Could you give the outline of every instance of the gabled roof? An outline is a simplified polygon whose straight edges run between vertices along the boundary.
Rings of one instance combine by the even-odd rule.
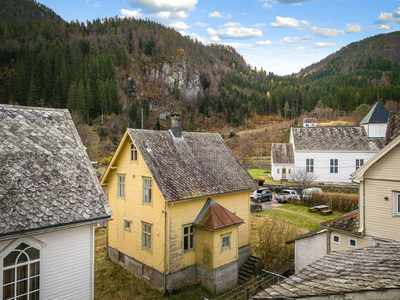
[[[317,229],[304,234],[288,241],[286,241],[286,244],[291,244],[298,240],[306,238],[317,235],[323,233],[327,232],[327,229],[321,228],[319,229]]]
[[[333,252],[312,263],[293,275],[281,282],[270,287],[253,297],[253,299],[283,299],[304,298],[320,296],[337,295],[343,295],[343,293],[376,291],[382,291],[393,289],[400,289],[400,262],[399,258],[400,248],[400,242],[377,245],[376,246],[363,248],[358,250]]]
[[[362,234],[358,232],[359,230],[359,217],[358,219],[359,212],[358,210],[354,210],[339,217],[321,223],[321,227],[325,228],[334,229],[342,231],[346,231],[353,234]]]
[[[391,112],[389,116],[389,118],[385,136],[384,143],[385,147],[387,145],[398,136],[400,135],[400,112]]]
[[[257,185],[249,174],[242,166],[239,161],[226,144],[219,134],[211,133],[204,133],[182,132],[182,137],[178,138],[174,137],[171,131],[161,131],[134,129],[128,129],[112,161],[103,178],[102,183],[106,182],[110,169],[114,163],[125,140],[130,137],[143,159],[166,202],[208,197],[223,194],[256,189]]]
[[[354,180],[361,180],[365,173],[369,168],[383,157],[394,148],[400,144],[400,136],[398,136],[381,150],[381,151],[376,154],[370,159],[361,167],[353,173],[351,175],[351,179]]]
[[[387,123],[389,115],[389,112],[378,102],[375,103],[375,104],[363,119],[360,123],[360,125],[366,124],[377,123]]]
[[[193,224],[200,227],[210,230],[218,230],[243,223],[244,221],[228,210],[211,199],[208,199],[199,214],[196,218]]]
[[[303,121],[303,123],[316,123],[316,118],[304,118]]]
[[[100,219],[108,217],[103,205],[106,201],[103,191],[99,184],[84,147],[81,142],[68,110],[0,105],[0,235],[9,234]]]
[[[275,163],[294,164],[294,159],[293,144],[291,143],[272,143],[271,148],[271,152],[272,162]]]
[[[369,138],[362,126],[347,126],[345,127],[304,127],[292,128],[293,141],[295,150],[310,150],[351,151],[378,151],[383,147],[380,139],[373,138]]]

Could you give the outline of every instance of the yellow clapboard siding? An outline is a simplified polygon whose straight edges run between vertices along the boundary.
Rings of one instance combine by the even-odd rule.
[[[116,169],[112,169],[108,175],[107,186],[108,201],[113,212],[113,221],[108,222],[108,244],[113,247],[158,270],[164,272],[165,215],[162,211],[167,211],[167,242],[166,246],[167,260],[167,271],[171,273],[195,264],[196,262],[210,268],[215,268],[236,260],[238,254],[237,247],[249,246],[250,240],[250,192],[247,191],[212,197],[212,199],[245,221],[244,224],[226,229],[232,233],[231,240],[231,250],[221,251],[220,234],[226,230],[214,232],[196,229],[195,234],[195,247],[194,251],[183,253],[182,241],[183,237],[183,226],[193,222],[206,202],[207,198],[193,200],[166,205],[161,193],[153,179],[152,184],[152,206],[142,204],[143,190],[143,177],[152,177],[140,154],[138,154],[138,163],[130,163],[130,139],[128,138],[121,147],[118,155],[115,159]],[[142,249],[142,221],[152,224],[152,251],[148,252]],[[117,197],[117,174],[125,174],[125,200]],[[124,219],[132,221],[130,231],[124,231]]]

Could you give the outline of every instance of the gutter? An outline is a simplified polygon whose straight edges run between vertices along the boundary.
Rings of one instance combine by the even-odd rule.
[[[334,228],[330,227],[321,226],[321,228],[327,229],[330,233],[334,231],[336,232],[336,231],[347,234],[358,237],[362,237],[363,235],[358,232],[357,233],[351,232],[344,230]]]
[[[88,225],[96,224],[100,222],[106,222],[111,221],[114,219],[109,219],[109,217],[105,217],[103,218],[95,219],[95,220],[72,223],[69,225],[55,225],[48,227],[44,229],[31,230],[31,231],[15,233],[6,234],[2,236],[0,236],[0,241],[4,241],[14,239],[16,238],[27,237],[35,235],[48,233],[67,229],[76,228]]]
[[[165,214],[165,218],[164,239],[165,239],[164,244],[164,264],[163,281],[163,291],[164,295],[165,295],[167,291],[166,284],[166,261],[167,243],[167,213],[166,208],[167,210],[167,204],[165,204],[165,208],[163,212]]]
[[[201,199],[214,197],[227,195],[234,194],[241,192],[247,192],[255,190],[253,189],[244,189],[246,190],[233,191],[233,192],[217,194],[210,195],[206,195],[194,198],[190,198],[178,201],[166,201],[166,205],[170,205],[173,206],[173,204],[177,203],[181,203],[189,201]]]

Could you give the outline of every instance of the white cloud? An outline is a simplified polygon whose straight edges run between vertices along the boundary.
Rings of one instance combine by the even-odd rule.
[[[384,24],[380,25],[379,27],[374,27],[375,29],[382,30],[388,30],[392,29],[392,27],[388,25],[382,25]]]
[[[270,40],[265,40],[267,41],[260,41],[256,42],[257,45],[261,45],[268,46],[276,44],[277,43],[275,43]]]
[[[221,12],[216,11],[212,13],[209,13],[209,17],[214,18],[222,18],[229,19],[233,17],[229,14],[225,16],[220,13]]]
[[[267,25],[264,23],[258,23],[254,25],[254,27],[261,28],[265,27]]]
[[[300,5],[305,2],[309,2],[320,1],[318,0],[270,0],[268,1],[275,2],[283,4]]]
[[[218,37],[222,39],[231,38],[243,38],[260,37],[262,36],[262,32],[258,29],[251,28],[237,27],[220,27],[217,31],[211,28],[207,28],[208,35],[212,37],[217,35]]]
[[[200,36],[199,35],[195,33],[191,33],[190,36],[192,39],[196,39],[200,42],[204,44],[208,43],[207,42],[205,38]]]
[[[185,30],[190,28],[191,27],[186,24],[187,23],[181,22],[173,22],[175,23],[171,23],[169,26],[179,30]]]
[[[383,23],[390,23],[394,21],[396,19],[394,18],[392,13],[387,13],[381,12],[380,16],[378,18],[378,22]]]
[[[309,27],[309,30],[316,35],[324,37],[335,37],[338,35],[342,35],[346,33],[342,30],[333,29],[329,28],[313,27]]]
[[[210,41],[217,42],[222,40],[217,36],[216,35],[211,37],[210,36]]]
[[[309,47],[297,47],[292,49],[294,50],[292,51],[298,52],[302,52],[302,53],[311,51],[313,49]]]
[[[264,8],[271,8],[272,6],[273,5],[267,2],[266,2],[261,6]]]
[[[314,46],[319,47],[332,47],[338,45],[335,43],[328,43],[330,42],[325,43],[319,42],[313,43]]]
[[[206,24],[201,22],[197,22],[196,21],[195,26],[204,27],[209,25]]]
[[[178,31],[182,36],[189,36],[189,34],[185,31],[182,30]]]
[[[366,29],[364,29],[358,24],[347,24],[345,28],[346,33],[358,33],[363,31]]]
[[[302,37],[285,37],[283,40],[284,42],[289,43],[300,43],[307,42],[309,40],[315,38],[310,34],[307,35]]]
[[[228,22],[218,28],[224,28],[235,27],[239,27],[242,25],[238,22]]]
[[[143,16],[143,15],[141,12],[140,14],[141,10],[142,9],[134,10],[121,9],[120,11],[122,15],[129,17],[139,18]]]
[[[239,43],[223,43],[221,44],[228,45],[229,45],[235,48],[236,49],[242,49],[257,50],[261,50],[263,49],[259,47],[255,47],[251,44]]]
[[[160,12],[147,15],[145,17],[158,19],[165,20],[174,20],[185,19],[189,17],[189,16],[186,12],[182,11],[174,12],[164,11],[162,11]]]
[[[287,18],[278,16],[276,17],[276,21],[275,23],[271,23],[269,24],[273,27],[299,27],[300,25],[300,21],[293,18],[287,17],[285,17]]]
[[[393,11],[393,16],[397,18],[398,17],[400,17],[400,8],[396,9]]]
[[[169,11],[173,12],[182,11],[193,11],[198,1],[196,0],[173,0],[175,1],[167,0],[125,0],[129,5],[133,7],[139,7],[146,11],[153,12]]]

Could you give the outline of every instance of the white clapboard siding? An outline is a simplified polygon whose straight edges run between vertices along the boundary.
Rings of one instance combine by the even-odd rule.
[[[76,228],[66,229],[32,236],[40,244],[44,244],[44,248],[38,247],[41,251],[41,299],[47,300],[68,300],[72,299],[77,300],[81,300],[93,299],[93,265],[94,267],[93,228],[90,224]],[[3,249],[11,249],[10,243],[14,242],[12,245],[18,246],[19,242],[25,242],[34,246],[29,239],[21,238],[16,240],[0,241],[0,251],[6,251]],[[2,289],[0,289],[0,297],[2,300]],[[0,279],[3,273],[0,272]]]
[[[296,273],[302,269],[309,264],[321,258],[327,254],[327,231],[313,236],[297,240],[296,239],[295,246],[295,271]]]
[[[92,290],[93,242],[93,230],[91,226],[85,226],[77,228],[59,231],[36,237],[46,243],[43,256],[44,262],[44,269],[45,299],[93,299]]]

